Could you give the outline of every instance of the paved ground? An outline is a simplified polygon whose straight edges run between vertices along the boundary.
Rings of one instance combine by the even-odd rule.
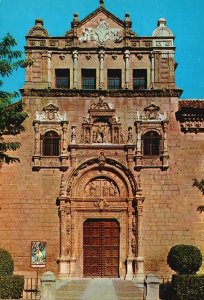
[[[143,300],[143,293],[141,289],[137,287],[135,283],[131,281],[126,281],[118,279],[85,279],[83,280],[63,280],[58,282],[57,285],[58,287],[56,300]]]

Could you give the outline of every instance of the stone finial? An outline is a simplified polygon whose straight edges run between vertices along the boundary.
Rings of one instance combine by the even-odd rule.
[[[125,20],[126,22],[130,22],[130,15],[131,14],[127,13],[125,15]]]
[[[37,18],[35,21],[35,25],[38,26],[44,27],[43,26],[43,20],[41,18]]]
[[[158,21],[158,26],[166,26],[166,19],[162,18],[161,17]]]
[[[38,17],[35,21],[35,23],[34,27],[31,28],[28,33],[28,36],[35,36],[42,37],[46,37],[48,36],[48,32],[47,31],[43,26],[43,20],[39,18]]]
[[[169,37],[173,36],[173,34],[171,30],[167,27],[166,26],[166,19],[162,18],[161,17],[158,21],[158,27],[153,31],[152,36],[158,37],[156,36],[163,37]]]
[[[78,22],[78,13],[74,13],[74,17],[73,20],[74,22]]]
[[[99,3],[100,1],[100,7],[104,8],[104,0],[100,0]]]

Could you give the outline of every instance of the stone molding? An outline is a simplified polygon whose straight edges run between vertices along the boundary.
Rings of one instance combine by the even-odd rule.
[[[34,89],[22,89],[20,90],[22,95],[24,96],[37,97],[35,96],[42,97],[94,97],[92,98],[98,97],[102,95],[106,97],[128,97],[132,98],[137,97],[180,97],[183,91],[184,90],[178,89],[162,89],[140,90],[125,90],[127,89],[114,91],[104,90],[87,90],[69,89],[71,90],[65,89],[38,89],[32,88]]]

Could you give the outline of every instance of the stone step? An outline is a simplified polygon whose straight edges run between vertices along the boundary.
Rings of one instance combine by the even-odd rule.
[[[135,283],[131,281],[126,281],[118,279],[100,279],[96,279],[74,280],[63,281],[63,280],[57,282],[58,289],[57,290],[56,300],[134,300],[143,300],[143,290],[137,287]]]

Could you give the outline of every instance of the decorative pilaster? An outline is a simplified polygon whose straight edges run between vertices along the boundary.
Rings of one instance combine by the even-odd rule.
[[[141,174],[139,174],[138,177],[138,189],[136,198],[137,204],[137,243],[138,241],[137,250],[136,265],[136,269],[135,280],[139,283],[143,283],[144,279],[144,261],[143,254],[142,235],[142,217],[143,205],[144,197],[142,196],[141,179]]]
[[[141,131],[141,122],[136,122],[136,133],[137,137],[136,152],[136,166],[138,170],[140,169],[142,156],[142,148]],[[140,116],[138,115],[137,117],[139,118]],[[137,112],[138,114],[140,113],[138,112]]]
[[[73,82],[74,80],[73,84],[73,88],[77,89],[78,87],[78,52],[79,51],[75,50],[73,52]]]
[[[125,50],[125,88],[128,89],[129,87],[129,70],[130,72],[129,67],[130,52],[129,50]]]
[[[128,199],[128,249],[127,266],[127,273],[125,279],[128,280],[132,280],[133,278],[133,263],[132,246],[132,200]]]
[[[70,202],[67,202],[67,197],[61,196],[59,198],[58,196],[58,201],[64,202],[62,203],[64,204],[60,204],[59,210],[60,226],[60,257],[58,261],[59,263],[59,270],[60,276],[65,277],[69,277],[70,273],[70,266],[71,246],[71,218],[70,214],[71,214],[70,206]],[[62,181],[61,186],[63,183],[63,179],[62,177]]]
[[[104,58],[105,54],[104,50],[101,49],[99,52],[99,88],[102,89],[104,88]]]

